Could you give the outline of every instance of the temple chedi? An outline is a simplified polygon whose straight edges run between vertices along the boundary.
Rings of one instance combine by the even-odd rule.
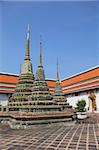
[[[68,108],[72,108],[69,104],[68,102],[67,104],[67,100],[66,97],[63,92],[60,84],[59,76],[58,65],[58,60],[57,63],[57,70],[56,81],[56,85],[54,89],[53,98],[53,102],[54,104],[64,106],[62,107],[63,109]]]
[[[19,78],[17,83],[16,86],[15,92],[9,100],[8,105],[9,106],[9,110],[14,110],[19,111],[19,110],[21,111],[24,107],[25,106],[27,101],[28,101],[28,96],[31,95],[32,90],[31,90],[33,86],[34,78],[33,72],[32,69],[32,65],[30,57],[30,28],[28,24],[27,42],[26,40],[26,51],[23,64],[22,63],[21,68]]]
[[[31,97],[33,102],[35,102],[37,104],[45,104],[46,106],[46,102],[47,103],[51,100],[52,102],[52,97],[49,90],[47,83],[45,80],[45,75],[42,63],[42,43],[40,40],[40,61],[37,69],[35,78],[32,90],[32,96]]]
[[[74,111],[71,107],[67,102],[66,98],[62,92],[62,89],[60,85],[58,69],[58,63],[57,66],[57,74],[56,85],[53,96],[50,92],[49,88],[45,79],[45,75],[43,66],[42,61],[42,43],[40,40],[40,61],[36,72],[35,79],[34,77],[32,69],[32,64],[30,58],[30,29],[28,25],[27,41],[26,42],[26,51],[24,61],[21,67],[21,69],[18,81],[16,85],[15,93],[10,98],[6,107],[6,111],[1,113],[0,114],[0,119],[7,122],[11,127],[12,128],[30,128],[34,125],[41,124],[54,123],[59,122],[72,121],[74,117],[75,116]]]

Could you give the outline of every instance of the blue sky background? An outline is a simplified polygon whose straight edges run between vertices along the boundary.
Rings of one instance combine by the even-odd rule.
[[[55,79],[56,77],[56,62],[58,56],[59,65],[60,79],[66,78],[70,76],[95,66],[99,63],[99,22],[99,3],[98,1],[66,2],[68,1],[60,2],[51,2],[0,2],[0,72],[5,72],[20,73],[20,64],[22,64],[24,59],[26,42],[27,25],[30,23],[30,42],[31,58],[33,66],[33,70],[34,74],[35,74],[39,61],[39,48],[40,34],[42,34],[43,48],[43,65],[45,70],[46,78],[50,78]]]

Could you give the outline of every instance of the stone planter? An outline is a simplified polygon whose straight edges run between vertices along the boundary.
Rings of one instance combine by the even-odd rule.
[[[86,119],[87,117],[87,112],[77,112],[77,119]]]

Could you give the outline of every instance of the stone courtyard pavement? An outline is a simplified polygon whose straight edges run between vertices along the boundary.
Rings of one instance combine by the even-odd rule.
[[[98,123],[96,124],[76,124],[72,125],[64,124],[54,125],[56,124],[43,126],[33,127],[33,129],[24,129],[26,130],[18,129],[11,129],[7,126],[3,125],[0,125],[0,150],[99,150],[99,125]]]

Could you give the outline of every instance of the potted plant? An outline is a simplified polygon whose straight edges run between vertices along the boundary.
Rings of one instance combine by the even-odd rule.
[[[87,113],[85,108],[86,104],[86,101],[84,100],[79,100],[76,105],[77,105],[77,118],[79,119],[83,119],[87,118]]]

